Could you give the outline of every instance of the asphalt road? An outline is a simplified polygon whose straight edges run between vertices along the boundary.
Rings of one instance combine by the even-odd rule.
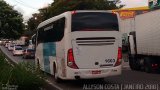
[[[10,51],[6,48],[4,46],[0,46],[1,50],[11,59],[12,59],[12,61],[16,63],[23,62],[29,62],[33,64],[34,64],[34,59],[23,59],[22,56],[13,56],[13,55],[12,51]]]
[[[160,90],[160,74],[152,73],[146,73],[142,71],[134,71],[130,70],[128,63],[129,62],[124,62],[124,61],[128,61],[126,55],[122,55],[124,56],[123,59],[124,59],[122,65],[123,65],[122,75],[118,76],[114,76],[108,77],[103,80],[99,80],[95,79],[91,80],[70,80],[64,81],[61,83],[56,83],[52,77],[53,76],[48,75],[47,78],[48,83],[49,83],[53,86],[60,90]],[[22,59],[22,57],[20,56],[13,56],[12,53],[5,48],[4,47],[0,47],[2,51],[6,53],[13,61],[19,63],[17,62],[22,62],[24,61],[34,63],[34,60],[32,59]],[[46,90],[55,90],[51,88],[49,89]]]

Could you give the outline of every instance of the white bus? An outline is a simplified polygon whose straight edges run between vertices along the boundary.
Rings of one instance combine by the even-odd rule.
[[[109,11],[84,11],[78,10],[80,11],[69,11],[59,15],[51,18],[39,24],[37,28],[36,39],[36,48],[35,61],[37,66],[41,66],[40,67],[41,70],[51,74],[52,75],[53,75],[56,81],[68,79],[83,79],[100,78],[104,78],[108,76],[119,75],[121,74],[121,66],[122,54],[121,52],[122,48],[122,43],[120,30],[119,25],[119,18],[118,14],[113,13]]]

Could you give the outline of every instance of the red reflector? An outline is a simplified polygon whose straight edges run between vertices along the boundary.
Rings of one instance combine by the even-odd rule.
[[[158,64],[152,64],[152,67],[154,67],[158,66]]]
[[[96,71],[92,71],[92,74],[101,74],[101,71],[99,70],[94,70]]]
[[[152,68],[155,69],[159,68],[158,67],[158,64],[152,64]]]

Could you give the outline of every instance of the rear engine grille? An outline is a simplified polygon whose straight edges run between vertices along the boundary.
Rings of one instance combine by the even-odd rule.
[[[113,45],[115,41],[115,37],[88,37],[86,38],[78,38],[77,37],[76,42],[78,45],[89,46],[95,46],[108,45]]]

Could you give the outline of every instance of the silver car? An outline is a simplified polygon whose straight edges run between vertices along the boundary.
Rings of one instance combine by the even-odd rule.
[[[23,48],[20,46],[14,46],[13,52],[13,56],[18,55],[23,55]]]

